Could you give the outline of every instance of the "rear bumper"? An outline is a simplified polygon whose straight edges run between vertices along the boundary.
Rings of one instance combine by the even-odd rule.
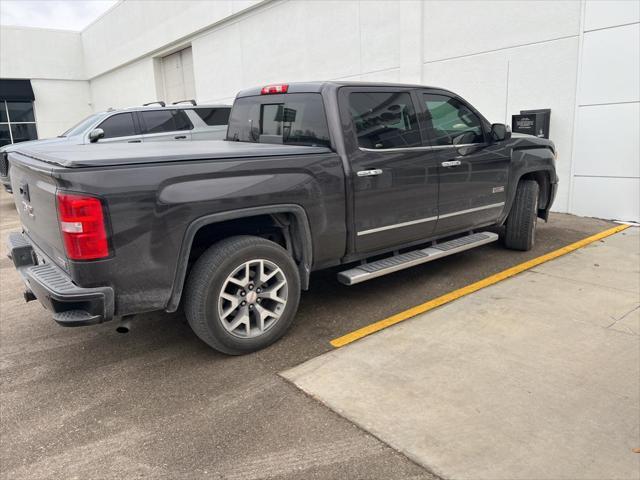
[[[17,270],[21,275],[26,286],[25,297],[27,301],[35,296],[45,308],[51,311],[56,322],[64,326],[82,326],[96,324],[113,319],[114,313],[114,293],[112,287],[105,287],[85,288],[76,286],[66,273],[41,254],[36,255],[34,248],[28,237],[18,232],[12,232],[8,238],[8,255],[12,260]],[[38,262],[38,257],[45,258],[43,262]]]

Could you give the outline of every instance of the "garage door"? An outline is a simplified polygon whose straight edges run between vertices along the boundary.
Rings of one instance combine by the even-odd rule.
[[[162,69],[164,88],[164,100],[168,103],[188,99],[195,99],[195,92],[192,49],[190,47],[162,58]]]

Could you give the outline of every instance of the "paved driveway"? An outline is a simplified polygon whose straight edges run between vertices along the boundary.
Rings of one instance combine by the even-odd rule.
[[[435,473],[447,478],[483,480],[580,479],[640,479],[640,454],[634,452],[640,443],[640,231],[634,227],[557,259],[341,349],[322,355],[285,373],[299,387]]]
[[[114,324],[74,329],[59,328],[37,302],[23,303],[21,281],[0,246],[0,464],[3,478],[119,478],[137,475],[158,478],[305,478],[430,479],[430,475],[421,467],[309,397],[277,375],[281,372],[331,349],[329,340],[362,326],[608,227],[606,222],[555,214],[549,224],[541,224],[535,251],[523,254],[492,245],[348,288],[335,281],[335,270],[312,275],[312,290],[303,294],[299,315],[291,332],[281,341],[262,352],[242,357],[225,357],[207,348],[190,330],[181,314],[152,313],[135,318],[131,334],[117,335]],[[0,193],[0,237],[20,228],[10,194]]]

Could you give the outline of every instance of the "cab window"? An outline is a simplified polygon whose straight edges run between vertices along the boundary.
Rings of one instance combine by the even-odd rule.
[[[281,95],[257,96],[238,98],[234,103],[229,120],[229,125],[227,133],[227,140],[233,141],[313,146],[330,146],[330,140],[327,121],[321,95],[313,93],[294,93]]]
[[[116,114],[108,118],[100,124],[97,128],[101,128],[104,132],[104,139],[121,137],[137,135],[134,123],[133,114],[131,113],[122,113],[120,114]]]
[[[356,131],[358,146],[363,148],[376,149],[401,148],[419,146],[421,142],[419,128],[411,96],[408,92],[354,92],[349,95],[349,108],[353,123]]]
[[[428,138],[426,139],[429,145],[440,146],[479,143],[485,142],[480,118],[465,105],[457,99],[443,95],[429,94],[423,94],[425,106]]]

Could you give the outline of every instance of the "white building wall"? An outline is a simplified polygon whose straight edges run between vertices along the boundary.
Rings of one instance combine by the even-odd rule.
[[[91,78],[155,52],[160,49],[165,49],[197,32],[259,3],[259,0],[232,0],[198,1],[164,0],[158,2],[138,1],[121,1],[81,32],[87,78]]]
[[[0,31],[0,77],[31,79],[35,98],[34,107],[39,139],[58,135],[91,113],[89,86],[84,73],[83,52],[80,34],[75,32],[47,29],[1,26]]]
[[[73,80],[52,80],[36,79],[31,82],[35,97],[34,106],[34,111],[39,138],[50,138],[61,134],[82,119],[93,112],[89,100],[89,82]]]
[[[197,37],[191,43],[193,50],[197,97],[200,102],[231,102],[239,89],[272,82],[336,79],[383,81],[420,81],[421,47],[421,17],[422,7],[420,1],[404,2],[356,1],[340,2],[340,9],[331,1],[290,1],[272,3],[247,13],[236,20]]]
[[[3,25],[0,29],[0,76],[4,78],[35,78],[77,80],[86,80],[84,69],[82,44],[80,33],[60,30],[7,26]]]
[[[573,174],[571,180],[572,194],[569,210],[580,215],[636,221],[640,220],[640,2],[630,1],[588,1],[585,8],[576,118],[576,132],[573,153]]]
[[[94,111],[102,111],[112,107],[117,108],[128,107],[154,101],[160,96],[157,91],[156,84],[155,62],[153,58],[149,57],[127,65],[91,79],[90,84],[92,107]]]
[[[558,147],[560,186],[553,210],[614,218],[637,218],[638,200],[638,1],[468,1],[288,0],[268,0],[185,2],[170,0],[155,2],[123,0],[80,34],[72,33],[54,42],[68,42],[60,67],[40,62],[40,52],[31,50],[37,61],[17,58],[3,51],[1,69],[8,65],[23,78],[63,74],[89,81],[88,95],[81,87],[71,112],[80,112],[81,99],[88,99],[93,110],[136,105],[164,98],[160,58],[186,47],[192,47],[196,98],[200,103],[232,101],[239,89],[275,82],[333,79],[419,83],[448,88],[463,95],[492,121],[510,123],[511,116],[524,109],[551,108],[551,137]],[[11,33],[13,46],[52,42],[35,34]],[[594,201],[594,191],[609,194],[609,199]],[[47,117],[46,107],[37,121]],[[39,95],[47,95],[43,86]]]

